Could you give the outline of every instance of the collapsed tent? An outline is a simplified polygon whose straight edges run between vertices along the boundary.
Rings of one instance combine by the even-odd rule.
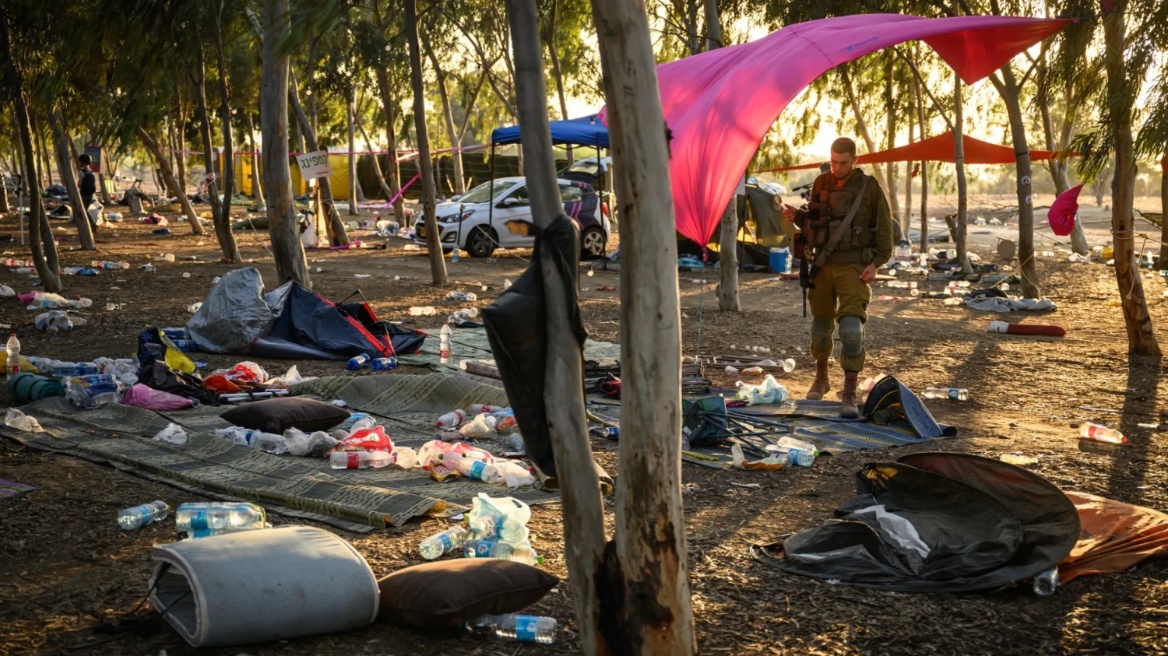
[[[778,546],[777,557],[765,561],[791,573],[886,590],[922,592],[949,592],[993,589],[1033,577],[1054,567],[1071,553],[1080,535],[1080,517],[1068,496],[1036,473],[995,460],[960,453],[921,453],[904,456],[896,462],[869,463],[856,477],[857,495],[836,509],[837,519],[793,535]]]
[[[698,243],[708,243],[744,171],[779,114],[809,83],[833,67],[905,41],[922,40],[933,48],[968,84],[990,75],[1016,55],[1063,28],[1070,20],[971,16],[932,19],[892,14],[863,14],[824,19],[791,25],[758,40],[710,51],[658,66],[658,82],[665,121],[672,133],[670,175],[678,231]],[[599,115],[608,126],[611,119],[604,110]]]
[[[857,156],[856,164],[868,164],[898,162],[931,161],[955,163],[956,159],[956,147],[954,135],[951,130],[939,135],[903,146]],[[962,134],[964,165],[992,165],[1015,164],[1016,156],[1013,147],[990,143]],[[1029,154],[1031,162],[1049,160],[1060,155],[1056,151],[1030,150]],[[822,162],[815,162],[792,166],[770,169],[764,172],[778,172],[819,168]]]
[[[262,278],[255,267],[230,271],[213,287],[203,305],[185,326],[201,349],[208,352],[277,358],[341,360],[362,354],[379,357],[417,353],[427,335],[419,331],[408,330],[378,319],[366,302],[335,304],[292,281],[265,295]]]

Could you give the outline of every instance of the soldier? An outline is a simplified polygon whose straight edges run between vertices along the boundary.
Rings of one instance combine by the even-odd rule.
[[[875,278],[877,268],[889,260],[893,250],[893,227],[889,207],[883,191],[873,179],[855,167],[856,149],[853,139],[839,137],[831,146],[830,172],[820,174],[814,182],[808,204],[800,210],[786,204],[782,214],[801,229],[805,245],[804,266],[810,265],[805,291],[812,315],[811,352],[816,361],[816,377],[806,396],[812,400],[822,399],[829,389],[828,361],[833,351],[833,334],[837,321],[843,350],[840,362],[845,374],[840,413],[843,417],[858,417],[857,382],[865,361],[863,329],[871,296],[870,284]]]

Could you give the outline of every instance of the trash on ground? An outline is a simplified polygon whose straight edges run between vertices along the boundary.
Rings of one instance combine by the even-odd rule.
[[[35,417],[30,416],[15,408],[8,408],[5,418],[5,425],[20,431],[38,433],[45,432]]]

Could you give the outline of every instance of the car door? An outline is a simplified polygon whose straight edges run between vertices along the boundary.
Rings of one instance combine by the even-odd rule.
[[[510,248],[531,247],[534,243],[530,201],[526,184],[520,184],[495,205],[493,223],[501,247]]]

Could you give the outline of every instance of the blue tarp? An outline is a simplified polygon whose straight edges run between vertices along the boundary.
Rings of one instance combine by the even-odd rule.
[[[553,144],[564,144],[609,148],[609,136],[607,127],[594,115],[571,120],[550,121],[550,128]],[[496,145],[520,143],[520,126],[496,128],[492,133],[491,142]]]

